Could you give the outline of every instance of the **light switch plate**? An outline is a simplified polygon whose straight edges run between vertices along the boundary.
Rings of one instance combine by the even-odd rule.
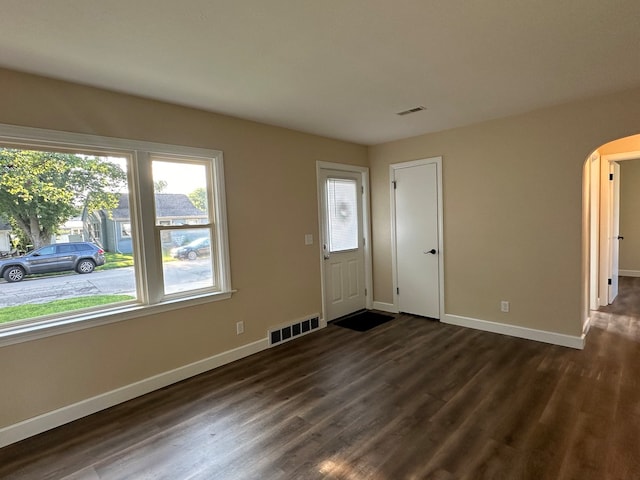
[[[305,234],[305,245],[313,245],[313,235],[311,234]]]

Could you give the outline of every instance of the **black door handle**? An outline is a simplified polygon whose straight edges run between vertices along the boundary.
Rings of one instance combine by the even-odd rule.
[[[423,251],[424,254],[431,254],[435,255],[437,252],[437,250],[436,249],[432,249],[428,251]]]
[[[622,240],[625,238],[622,236],[618,236],[617,238],[618,240]]]

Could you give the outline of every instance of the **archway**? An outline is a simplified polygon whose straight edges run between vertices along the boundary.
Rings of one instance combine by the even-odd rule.
[[[629,214],[635,204],[640,204],[640,188],[631,188],[632,184],[640,187],[640,134],[613,141],[600,146],[586,159],[583,170],[583,215],[584,281],[587,313],[583,331],[587,331],[592,311],[607,307],[614,302],[618,292],[618,280],[620,276],[629,276],[640,277],[640,216]]]

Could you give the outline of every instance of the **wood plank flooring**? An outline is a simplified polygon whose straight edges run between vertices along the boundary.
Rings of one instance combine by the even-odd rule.
[[[627,315],[640,316],[640,277],[635,277],[619,276],[619,292],[613,303],[599,308],[599,311],[608,313],[612,313],[622,315]]]
[[[534,479],[627,480],[640,478],[640,317],[596,312],[585,350],[575,350],[442,324],[406,314],[368,332],[357,332],[331,325],[325,329],[0,450],[0,479],[74,480],[155,479],[253,479],[273,480],[296,479],[394,480],[407,479]]]

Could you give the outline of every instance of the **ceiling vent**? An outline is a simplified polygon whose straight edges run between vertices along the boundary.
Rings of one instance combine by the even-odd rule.
[[[424,110],[426,110],[426,107],[422,106],[419,106],[403,111],[395,113],[400,116],[403,116],[414,113]]]

